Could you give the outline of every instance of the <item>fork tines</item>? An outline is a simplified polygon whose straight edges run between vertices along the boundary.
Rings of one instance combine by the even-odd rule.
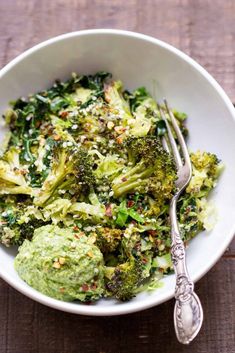
[[[183,136],[177,121],[172,111],[169,107],[165,98],[164,101],[164,105],[160,106],[158,103],[158,109],[162,119],[165,123],[167,131],[167,134],[163,135],[162,140],[163,147],[170,153],[172,153],[175,161],[178,172],[178,179],[177,184],[183,185],[190,180],[191,176],[191,162],[186,143]],[[177,137],[177,143],[174,136],[174,135]]]
[[[166,140],[166,136],[164,136],[163,141],[163,145],[165,149],[169,151],[170,148],[174,156],[177,167],[177,168],[182,166],[183,164],[182,160],[177,143],[176,143],[172,130],[173,129],[177,137],[178,142],[181,149],[182,156],[185,162],[185,163],[189,163],[191,165],[190,159],[186,143],[178,124],[174,115],[172,111],[169,107],[167,102],[165,98],[164,101],[164,108],[162,108],[158,103],[158,109],[162,118],[164,121],[166,125],[168,138]],[[167,118],[166,113],[168,114],[169,120],[169,122]]]

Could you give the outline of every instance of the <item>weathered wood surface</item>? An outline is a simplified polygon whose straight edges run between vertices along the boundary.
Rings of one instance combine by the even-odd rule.
[[[183,347],[177,343],[174,335],[172,318],[173,300],[146,311],[122,317],[96,318],[71,315],[47,308],[28,299],[0,280],[0,353],[139,353],[175,353],[179,352],[202,353],[235,353],[235,240],[229,249],[213,269],[202,279],[198,282],[197,287],[205,312],[205,321],[200,336],[188,347]],[[142,32],[166,41],[184,51],[205,67],[220,83],[231,99],[235,102],[235,0],[131,0],[127,1],[117,0],[56,0],[52,1],[42,0],[0,0],[0,68],[20,53],[31,46],[58,34],[81,29],[94,28],[118,28]]]
[[[117,317],[102,317],[98,318],[78,316],[60,312],[38,304],[20,294],[1,281],[0,286],[0,353],[7,353],[128,353],[203,353],[234,353],[234,328],[235,324],[234,305],[234,259],[222,259],[196,286],[201,299],[205,315],[205,321],[200,334],[190,346],[183,346],[177,343],[174,333],[172,317],[173,307],[173,300],[151,309],[134,314]]]

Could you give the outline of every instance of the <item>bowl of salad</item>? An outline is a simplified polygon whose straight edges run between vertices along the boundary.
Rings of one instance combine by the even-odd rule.
[[[0,73],[1,140],[0,159],[0,276],[13,287],[34,300],[59,310],[86,315],[120,315],[146,309],[170,299],[174,294],[175,280],[170,254],[169,203],[175,191],[176,169],[172,156],[163,148],[162,139],[166,132],[166,126],[159,111],[163,98],[167,99],[188,145],[193,170],[192,179],[179,200],[177,212],[182,237],[187,248],[187,261],[191,279],[196,282],[215,264],[232,240],[235,228],[234,214],[235,204],[235,171],[233,157],[235,153],[235,112],[232,104],[221,87],[199,64],[177,49],[161,41],[141,34],[117,30],[87,30],[62,35],[35,46],[19,56],[3,68]]]

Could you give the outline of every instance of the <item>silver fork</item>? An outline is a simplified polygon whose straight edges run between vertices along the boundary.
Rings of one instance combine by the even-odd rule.
[[[177,169],[176,192],[171,200],[170,207],[171,235],[171,256],[176,277],[175,295],[174,322],[175,330],[177,338],[181,343],[186,344],[190,343],[197,335],[201,327],[203,320],[203,310],[199,299],[194,290],[194,284],[191,280],[188,273],[186,264],[185,247],[180,235],[179,225],[178,224],[176,211],[177,203],[179,197],[190,181],[192,174],[191,162],[185,141],[173,113],[169,108],[166,100],[164,100],[165,109],[171,121],[171,127],[168,121],[165,112],[159,105],[158,108],[162,118],[165,122],[167,130],[167,138],[163,137],[162,141],[165,149],[169,152],[173,154]],[[178,143],[180,147],[180,153],[173,134],[171,129],[173,129],[177,137]]]

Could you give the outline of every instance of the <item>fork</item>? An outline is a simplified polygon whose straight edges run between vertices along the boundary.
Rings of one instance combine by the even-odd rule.
[[[176,187],[176,191],[171,200],[169,213],[171,225],[171,256],[176,277],[174,317],[174,325],[177,338],[180,343],[187,344],[191,342],[197,335],[201,327],[203,320],[203,310],[199,299],[194,290],[194,284],[189,276],[186,264],[185,246],[181,238],[176,212],[177,204],[179,197],[190,181],[192,174],[191,162],[185,141],[173,113],[169,107],[167,102],[164,98],[164,109],[159,106],[158,107],[160,114],[166,125],[167,132],[167,136],[163,136],[162,140],[163,146],[169,153],[172,153],[176,164],[177,172],[177,178],[175,182]],[[180,153],[174,137],[173,130],[177,137]],[[168,121],[166,114],[168,115],[170,123]]]

